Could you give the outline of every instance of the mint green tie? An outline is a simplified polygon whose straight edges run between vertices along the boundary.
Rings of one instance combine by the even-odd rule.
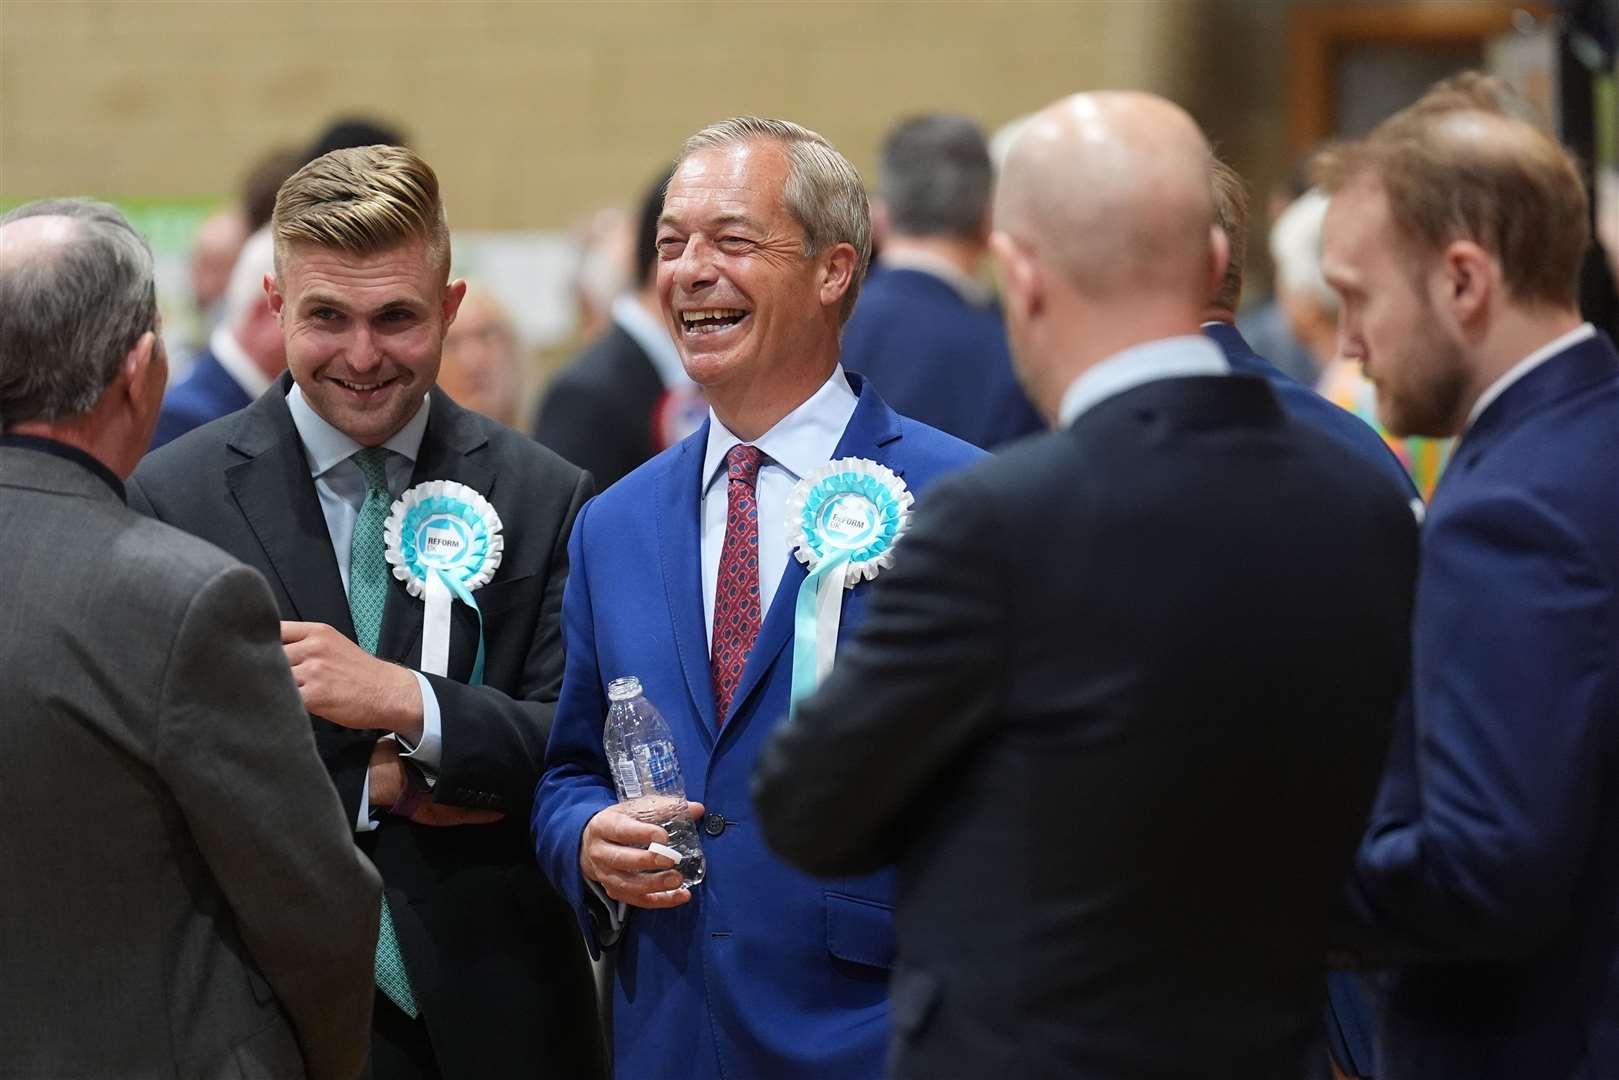
[[[376,653],[387,593],[388,571],[382,530],[390,511],[392,500],[386,477],[387,450],[375,447],[360,450],[351,457],[366,480],[367,492],[354,525],[349,558],[349,603],[357,641],[368,653]],[[387,898],[383,895],[374,969],[377,987],[406,1014],[414,1019],[420,1014],[401,955]]]

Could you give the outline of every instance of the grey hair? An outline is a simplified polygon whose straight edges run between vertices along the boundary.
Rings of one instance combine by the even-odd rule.
[[[0,218],[0,229],[22,219],[47,216],[67,218],[76,223],[70,240],[52,250],[7,259],[0,249],[0,425],[36,420],[53,421],[89,412],[116,375],[124,358],[146,332],[156,328],[158,318],[152,256],[148,243],[113,206],[86,198],[39,200],[16,208]]]
[[[896,233],[914,236],[946,236],[968,238],[978,235],[986,219],[993,183],[993,168],[985,138],[978,124],[963,115],[936,113],[907,118],[890,131],[882,147],[878,170],[878,190],[886,203],[889,221]]]
[[[805,231],[804,254],[813,256],[839,243],[851,244],[858,256],[839,314],[845,322],[853,310],[871,256],[871,217],[863,182],[856,168],[822,136],[793,122],[749,116],[739,116],[712,124],[687,139],[676,166],[698,152],[763,141],[781,145],[789,166],[783,193],[785,208]]]

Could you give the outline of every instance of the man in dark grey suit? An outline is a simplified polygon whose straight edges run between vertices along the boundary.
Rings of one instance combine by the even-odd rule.
[[[376,871],[353,849],[283,658],[272,599],[261,577],[215,548],[125,507],[123,482],[148,444],[165,384],[149,249],[116,210],[101,203],[61,200],[23,206],[0,219],[0,573],[0,868],[0,1073],[52,1079],[298,1077],[350,1080],[363,1070],[371,1008],[371,958],[380,886]]]
[[[146,457],[130,484],[131,504],[229,551],[264,572],[280,610],[286,656],[314,726],[316,742],[361,849],[372,857],[384,880],[371,1067],[375,1080],[529,1080],[537,1071],[586,1080],[602,1068],[588,960],[572,912],[538,872],[526,829],[562,675],[560,616],[569,528],[591,490],[590,476],[520,434],[459,407],[435,386],[444,336],[465,294],[465,281],[449,280],[450,240],[435,173],[407,148],[377,146],[332,152],[306,165],[282,186],[273,215],[277,270],[266,286],[284,334],[289,371],[248,408],[194,430]],[[433,580],[420,553],[459,534],[489,574],[462,577],[473,564],[457,561],[450,571],[467,595],[427,614]],[[415,526],[403,518],[406,493],[436,500]],[[396,565],[423,589],[414,594],[393,570]],[[392,541],[387,538],[394,502],[401,502]]]

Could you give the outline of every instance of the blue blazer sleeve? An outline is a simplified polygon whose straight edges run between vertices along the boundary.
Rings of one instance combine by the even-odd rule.
[[[1350,887],[1359,916],[1417,951],[1492,960],[1532,954],[1571,917],[1570,901],[1588,853],[1599,799],[1599,765],[1612,751],[1600,745],[1619,689],[1606,684],[1615,630],[1604,618],[1614,584],[1576,529],[1550,505],[1519,489],[1475,494],[1429,519],[1417,603],[1411,716],[1404,717]]]
[[[531,824],[538,860],[548,878],[576,910],[593,956],[603,942],[593,919],[599,916],[599,905],[584,879],[579,864],[580,841],[584,827],[596,813],[617,801],[603,753],[602,736],[606,707],[598,668],[585,539],[590,502],[579,513],[569,544],[570,570],[563,602],[563,632],[566,660],[560,695],[546,755],[546,769],[536,789]]]

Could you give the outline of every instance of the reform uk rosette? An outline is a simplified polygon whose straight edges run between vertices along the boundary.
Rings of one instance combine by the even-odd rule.
[[[447,674],[452,606],[457,598],[475,611],[479,621],[479,640],[470,684],[482,682],[485,655],[482,615],[472,593],[490,581],[500,565],[504,542],[501,519],[486,499],[467,485],[447,481],[429,481],[414,486],[393,503],[384,530],[386,556],[394,576],[403,582],[411,595],[424,601],[423,643],[420,670],[442,676]]]
[[[787,534],[794,556],[809,571],[796,597],[792,708],[813,691],[832,666],[839,628],[842,592],[892,566],[895,545],[908,527],[914,498],[900,478],[888,468],[865,458],[845,458],[831,461],[800,480],[787,501]]]

